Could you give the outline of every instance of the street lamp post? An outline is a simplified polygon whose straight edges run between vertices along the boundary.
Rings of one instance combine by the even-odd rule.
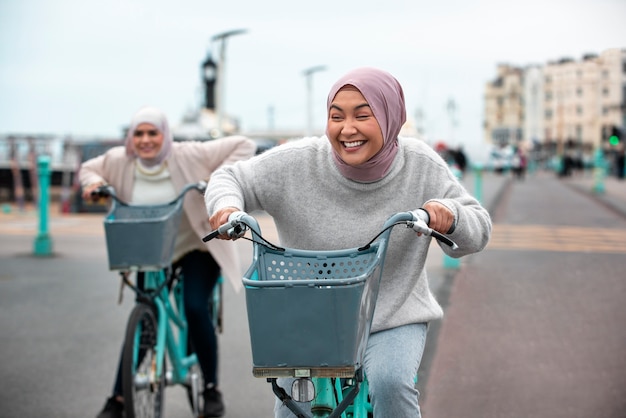
[[[216,109],[216,121],[217,126],[216,128],[219,134],[222,135],[222,122],[224,110],[224,90],[225,82],[224,77],[225,73],[226,51],[227,39],[232,36],[245,33],[248,31],[244,29],[239,29],[237,30],[233,30],[214,35],[211,40],[220,42],[219,61],[217,71],[217,82],[215,95]]]
[[[307,93],[307,103],[306,107],[307,111],[307,125],[306,136],[311,136],[313,132],[313,118],[312,111],[313,107],[312,86],[312,75],[316,72],[327,70],[325,66],[314,66],[316,67],[311,67],[303,71],[303,75],[304,75],[306,79]]]

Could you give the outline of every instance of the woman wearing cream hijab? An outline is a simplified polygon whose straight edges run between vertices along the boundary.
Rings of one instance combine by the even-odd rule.
[[[204,142],[173,142],[166,116],[159,110],[152,107],[141,108],[133,117],[126,138],[125,146],[114,148],[101,155],[82,164],[79,175],[84,199],[89,199],[92,191],[104,184],[112,185],[121,199],[134,204],[156,204],[169,202],[175,198],[186,184],[208,179],[216,169],[250,157],[255,153],[256,145],[250,140],[240,136],[235,136]],[[196,350],[207,387],[204,392],[205,406],[204,417],[218,417],[224,414],[222,395],[217,388],[218,382],[217,370],[218,362],[217,339],[208,308],[208,300],[221,271],[239,287],[240,283],[239,261],[235,249],[226,245],[204,244],[200,239],[211,231],[201,195],[190,193],[184,199],[183,214],[175,244],[173,264],[181,267],[185,281],[184,290],[185,310],[192,342]],[[121,417],[123,413],[121,374],[118,370],[112,394],[98,418]]]

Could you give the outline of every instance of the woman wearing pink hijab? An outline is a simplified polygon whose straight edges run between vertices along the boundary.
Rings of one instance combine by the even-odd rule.
[[[423,141],[397,137],[406,118],[404,95],[399,83],[390,73],[374,68],[358,68],[346,74],[333,85],[328,96],[326,137],[308,138],[282,145],[253,158],[215,171],[204,196],[213,230],[225,223],[232,212],[264,210],[273,217],[279,234],[280,244],[288,247],[312,250],[329,250],[358,247],[369,241],[392,213],[423,208],[430,214],[429,227],[446,234],[460,246],[453,255],[445,245],[442,250],[455,257],[481,251],[489,240],[491,225],[490,215],[461,185],[444,160]],[[431,238],[417,239],[409,234],[397,234],[390,240],[370,335],[364,358],[364,367],[369,383],[375,417],[419,417],[418,393],[414,383],[425,345],[428,323],[441,317],[444,312],[430,291],[425,264]],[[276,417],[294,416],[281,402],[276,402]],[[289,383],[281,380],[282,388]]]
[[[234,136],[203,142],[173,142],[168,122],[162,111],[152,107],[144,107],[134,115],[127,133],[125,146],[113,148],[105,153],[82,164],[79,174],[80,182],[83,187],[83,198],[90,199],[91,192],[105,183],[114,187],[120,199],[135,204],[157,204],[170,202],[175,199],[186,184],[208,179],[217,168],[251,157],[255,152],[256,146],[254,142],[242,136]],[[204,392],[204,417],[220,417],[225,413],[222,396],[217,387],[218,383],[217,369],[218,363],[217,339],[208,308],[208,300],[221,271],[237,286],[241,286],[238,255],[234,247],[223,244],[204,244],[201,239],[211,230],[201,194],[189,193],[184,199],[183,214],[175,244],[173,259],[174,267],[181,267],[185,282],[183,296],[190,337],[195,348],[207,387]],[[111,418],[122,417],[124,408],[122,395],[121,374],[119,369],[113,390],[98,418]]]

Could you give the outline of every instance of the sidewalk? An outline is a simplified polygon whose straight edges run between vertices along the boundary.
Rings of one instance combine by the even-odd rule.
[[[448,305],[450,292],[454,283],[454,279],[460,268],[468,260],[464,259],[457,260],[459,264],[459,269],[451,268],[444,264],[444,254],[434,239],[430,247],[426,265],[430,290],[445,311]],[[482,171],[480,178],[476,177],[474,172],[468,171],[462,180],[463,184],[470,193],[474,195],[489,212],[492,216],[508,184],[513,181],[511,174],[499,175],[490,171]],[[436,351],[438,336],[442,321],[435,321],[429,325],[428,337],[419,371],[418,390],[423,393],[428,380],[432,362]]]
[[[623,278],[624,255],[599,248],[594,251],[563,247],[547,249],[539,244],[548,237],[540,232],[528,240],[528,247],[518,246],[525,237],[509,235],[511,247],[484,251],[470,258],[454,278],[444,321],[434,321],[435,336],[429,333],[430,344],[436,344],[434,357],[429,360],[425,382],[421,382],[423,416],[431,418],[466,417],[486,418],[549,417],[625,417],[626,401],[624,395],[626,363],[624,350],[626,311],[623,304],[626,288]],[[592,176],[561,178],[550,172],[537,172],[521,182],[511,180],[512,193],[506,192],[497,209],[498,227],[509,222],[536,228],[533,215],[542,214],[540,226],[565,231],[592,231],[597,227],[598,236],[611,233],[622,234],[626,229],[626,183],[610,177],[604,180],[604,193],[596,193]],[[565,233],[560,243],[571,243],[586,238]],[[623,235],[613,241],[624,251]],[[597,202],[611,209],[605,211]]]
[[[607,177],[601,182],[597,182],[591,173],[584,173],[586,174],[575,175],[571,177],[563,178],[562,181],[566,185],[589,195],[611,209],[626,217],[626,180],[620,180],[613,176]],[[595,191],[602,190],[603,187],[604,191]]]
[[[626,217],[626,181],[620,181],[614,177],[606,178],[604,182],[605,191],[601,194],[594,192],[594,178],[589,174],[571,177],[560,180],[566,185],[600,202],[606,206]],[[458,270],[444,267],[444,254],[433,240],[426,266],[429,278],[429,283],[431,290],[445,311],[448,306],[450,293]],[[493,215],[508,184],[515,181],[510,174],[499,175],[486,170],[482,175],[482,195],[481,204]],[[423,391],[427,382],[436,348],[441,322],[436,320],[431,325],[423,359],[420,368],[420,381],[417,388]],[[475,194],[477,184],[473,173],[469,172],[463,180],[464,185],[470,193]],[[533,176],[538,174],[528,173],[526,181],[532,181]],[[468,261],[465,259],[460,259],[461,266]]]

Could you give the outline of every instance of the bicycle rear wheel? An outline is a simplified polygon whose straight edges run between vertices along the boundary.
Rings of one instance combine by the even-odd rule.
[[[126,418],[144,418],[152,417],[157,418],[162,416],[163,411],[165,380],[165,366],[162,370],[161,377],[156,378],[156,366],[157,358],[155,349],[157,340],[157,321],[153,308],[146,304],[138,303],[133,309],[129,318],[124,345],[122,367],[122,379]]]

